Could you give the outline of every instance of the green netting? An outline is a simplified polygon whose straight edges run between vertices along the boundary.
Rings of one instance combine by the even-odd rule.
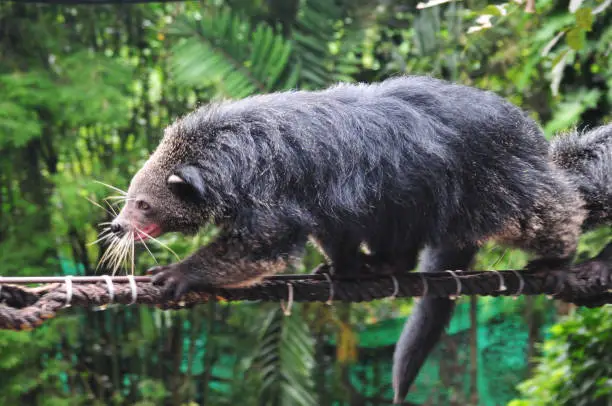
[[[478,405],[489,406],[505,405],[518,394],[515,389],[516,384],[527,377],[528,330],[524,319],[517,315],[504,315],[497,310],[501,307],[502,298],[485,301],[478,306],[477,353],[477,379]],[[421,372],[408,399],[415,404],[440,405],[475,405],[471,397],[471,375],[469,302],[459,304],[446,336],[430,357]],[[350,367],[351,382],[365,397],[392,399],[391,378],[391,363],[393,348],[405,322],[404,317],[385,321],[369,326],[359,333],[359,361]],[[223,355],[212,372],[216,379],[211,385],[213,390],[228,391],[236,358],[230,355]],[[195,343],[196,351],[191,363],[193,376],[204,372],[204,350],[207,337],[199,337]],[[552,315],[541,327],[545,328],[552,323]],[[186,357],[182,366],[182,373],[187,371]],[[185,348],[189,348],[190,339],[186,338]]]
[[[85,268],[83,264],[76,264],[75,262],[68,259],[60,259],[60,267],[64,275],[85,275]]]
[[[528,355],[528,327],[523,318],[518,315],[501,314],[502,302],[512,299],[497,298],[479,301],[478,307],[477,352],[477,385],[478,403],[471,399],[471,370],[469,302],[460,303],[448,329],[448,333],[431,355],[421,371],[407,400],[416,404],[439,405],[476,405],[491,406],[504,405],[519,394],[514,390],[518,383],[527,377]],[[369,327],[359,335],[361,349],[368,352],[367,359],[360,358],[357,364],[351,367],[352,384],[362,393],[368,397],[381,397],[392,400],[391,377],[391,356],[394,344],[402,330],[405,319],[389,320]],[[541,327],[543,332],[553,321],[554,313],[551,313]]]

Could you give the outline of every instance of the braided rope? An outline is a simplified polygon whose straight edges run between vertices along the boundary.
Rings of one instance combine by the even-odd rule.
[[[89,282],[92,278],[66,278],[65,283],[57,283],[38,288],[24,288],[9,284],[0,284],[0,329],[27,330],[38,326],[64,308],[70,306],[90,307],[95,306],[103,308],[111,303],[126,305],[136,304],[156,306],[162,309],[174,309],[193,306],[210,300],[233,301],[258,301],[289,302],[286,307],[289,313],[292,302],[362,302],[385,298],[430,296],[454,298],[458,295],[505,296],[549,294],[560,300],[588,307],[596,307],[612,302],[612,242],[597,257],[567,269],[540,271],[482,271],[426,273],[377,274],[372,273],[355,278],[335,278],[325,274],[303,275],[280,275],[267,278],[259,285],[248,288],[203,290],[189,292],[178,302],[167,300],[159,288],[151,284],[148,277],[103,278],[100,282]],[[4,278],[5,282],[9,280],[18,278]]]

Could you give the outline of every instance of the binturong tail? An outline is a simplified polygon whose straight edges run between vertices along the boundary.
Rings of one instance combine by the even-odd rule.
[[[585,202],[585,207],[588,211],[587,218],[583,224],[583,230],[586,231],[600,226],[612,224],[612,123],[584,132],[574,131],[556,136],[552,141],[550,151],[552,161],[565,172],[580,192]]]
[[[455,305],[453,300],[446,298],[423,297],[416,306],[415,310],[405,325],[395,349],[393,367],[394,404],[401,404],[405,398],[427,357],[438,342],[452,316]],[[467,270],[471,265],[477,251],[476,247],[431,247],[424,248],[419,263],[419,272],[441,272],[446,269],[458,269]]]
[[[612,123],[586,132],[574,131],[556,136],[552,141],[550,147],[550,158],[558,168],[565,173],[581,194],[589,214],[583,225],[584,231],[600,226],[612,224]],[[454,302],[445,298],[423,298],[417,305],[414,312],[407,322],[397,343],[394,355],[393,372],[394,404],[399,404],[403,402],[427,357],[440,339],[453,313]],[[419,264],[419,272],[440,272],[446,269],[467,269],[470,265],[476,249],[459,250],[446,247],[427,247],[424,251]]]

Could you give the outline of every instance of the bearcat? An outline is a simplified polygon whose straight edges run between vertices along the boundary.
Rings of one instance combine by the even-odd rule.
[[[585,135],[568,134],[549,144],[538,125],[525,112],[492,92],[428,77],[400,76],[373,84],[338,84],[321,91],[291,91],[252,96],[241,100],[216,102],[196,109],[167,127],[162,142],[130,182],[125,205],[110,227],[113,233],[141,241],[168,232],[194,233],[205,224],[215,224],[221,232],[215,240],[179,262],[152,268],[153,280],[172,299],[199,287],[240,287],[256,284],[265,276],[281,272],[290,261],[300,257],[309,238],[321,248],[335,277],[362,272],[406,272],[417,267],[420,272],[469,269],[480,246],[489,239],[533,254],[528,268],[560,267],[572,262],[581,231],[610,222],[611,192],[610,174],[612,126],[603,127]],[[410,318],[395,349],[393,375],[396,403],[401,402],[452,315],[454,303],[451,299],[424,297]]]

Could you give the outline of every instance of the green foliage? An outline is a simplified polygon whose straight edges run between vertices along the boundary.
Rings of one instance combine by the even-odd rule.
[[[570,405],[574,406],[603,405],[612,403],[612,356],[610,350],[612,346],[612,333],[609,328],[612,318],[612,311],[608,306],[600,309],[583,309],[574,313],[569,317],[552,327],[550,336],[543,346],[543,353],[532,378],[519,385],[523,399],[511,401],[510,406]]]
[[[40,137],[42,131],[41,124],[37,122],[36,108],[40,105],[47,104],[49,100],[44,97],[53,89],[52,83],[43,76],[45,72],[34,71],[26,74],[17,72],[0,76],[0,89],[2,89],[3,99],[0,105],[0,148],[5,148],[10,146],[21,147],[34,138]]]
[[[263,332],[253,366],[260,371],[262,381],[259,398],[260,403],[268,405],[317,405],[316,396],[313,390],[313,382],[311,376],[314,362],[313,358],[314,348],[313,341],[305,325],[300,317],[291,317],[285,318],[280,309],[275,309],[269,313],[268,319],[264,324]]]
[[[64,390],[60,376],[71,369],[71,360],[66,359],[60,354],[54,357],[50,357],[49,350],[54,347],[65,348],[77,342],[78,323],[67,314],[61,320],[57,320],[29,333],[20,333],[8,331],[0,331],[0,369],[3,373],[2,388],[0,392],[0,404],[19,404],[23,393],[39,391],[45,393],[45,397],[37,404],[44,405],[55,405],[62,401],[65,402],[71,395]],[[85,404],[74,398],[75,404]]]
[[[9,101],[2,101],[0,104],[0,136],[1,146],[7,146],[11,145],[19,148],[32,139],[40,136],[41,130],[40,126],[36,121],[36,117],[34,113],[16,103]]]
[[[297,80],[298,69],[289,69],[288,63],[292,48],[290,43],[281,36],[275,33],[272,27],[262,24],[252,27],[249,21],[237,15],[227,8],[210,7],[202,10],[203,13],[196,18],[192,16],[180,16],[168,31],[181,38],[173,48],[173,57],[171,61],[172,72],[179,83],[195,86],[212,86],[217,94],[234,98],[242,98],[257,92],[264,92],[274,89],[285,89],[294,87]]]
[[[142,396],[142,400],[135,403],[134,402],[134,406],[152,406],[156,405],[166,397],[168,393],[163,382],[151,379],[144,379],[138,383],[138,388]]]
[[[54,61],[52,71],[34,70],[27,72],[17,72],[0,76],[0,86],[3,90],[4,97],[0,114],[0,147],[11,145],[17,147],[23,147],[31,139],[42,136],[42,128],[39,118],[40,110],[52,112],[57,122],[71,127],[98,124],[120,125],[125,123],[128,118],[125,108],[126,100],[125,89],[129,83],[129,69],[122,63],[103,56],[93,55],[88,52],[71,54],[64,59]]]
[[[576,123],[584,112],[591,108],[595,108],[597,105],[601,96],[601,91],[596,89],[590,90],[582,89],[574,94],[574,99],[561,102],[544,128],[548,134],[553,134],[562,131],[571,127]]]
[[[97,55],[87,51],[81,51],[55,60],[53,68],[54,73],[60,77],[55,79],[61,83],[53,91],[50,107],[67,126],[74,127],[93,125],[107,125],[117,127],[124,125],[128,122],[129,116],[126,108],[128,100],[127,95],[128,89],[131,83],[131,69],[126,61],[110,58],[103,55]]]
[[[300,6],[292,33],[295,43],[296,52],[294,56],[301,68],[300,85],[304,88],[320,88],[337,81],[353,81],[353,75],[358,72],[358,68],[353,47],[357,45],[355,39],[351,36],[356,34],[347,30],[346,24],[343,20],[345,11],[334,2],[325,0],[306,0],[300,2]]]

